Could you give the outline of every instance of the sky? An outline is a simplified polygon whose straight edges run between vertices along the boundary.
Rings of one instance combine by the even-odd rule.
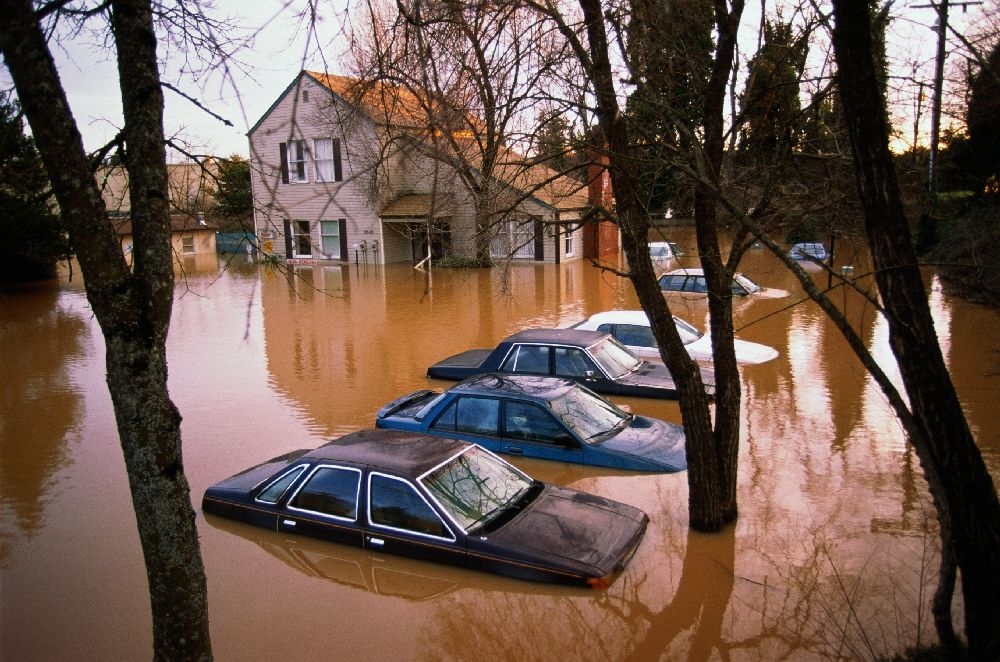
[[[223,156],[248,154],[247,130],[257,121],[303,68],[348,73],[340,65],[345,44],[341,38],[347,0],[311,1],[319,7],[314,32],[307,30],[296,14],[307,3],[302,0],[200,0],[215,5],[211,15],[231,17],[239,27],[225,33],[230,36],[253,35],[253,47],[239,51],[227,63],[232,78],[223,78],[218,69],[187,81],[181,89],[233,124],[228,126],[169,90],[165,91],[165,128],[167,135],[184,139],[192,153]],[[112,139],[121,123],[120,96],[113,53],[91,45],[99,37],[60,39],[53,50],[86,150],[95,150]],[[931,0],[911,0],[894,5],[895,19],[888,44],[901,60],[922,62],[922,69],[897,72],[900,80],[910,76],[928,84],[932,81],[936,36],[930,28],[936,17],[935,9],[925,8]],[[953,6],[950,23],[960,30],[981,19],[981,6],[971,4],[967,12]],[[912,94],[898,103],[896,115],[912,114],[916,106]],[[925,136],[929,126],[929,99],[924,98],[921,130]],[[761,5],[751,0],[743,23],[752,31],[756,22],[749,13]],[[170,81],[181,58],[169,57],[164,79]],[[0,87],[8,88],[11,82],[5,69],[0,69]]]
[[[228,126],[172,91],[165,90],[164,127],[167,137],[176,136],[186,141],[193,153],[223,156],[248,154],[247,132],[303,68],[338,70],[336,64],[343,49],[339,36],[343,25],[341,0],[323,2],[317,18],[315,35],[303,30],[296,14],[306,3],[301,0],[214,0],[213,16],[230,16],[240,27],[225,33],[231,36],[252,35],[254,47],[241,50],[226,62],[229,79],[219,69],[193,76],[183,76],[182,90],[232,124]],[[114,137],[122,123],[120,94],[114,52],[92,45],[99,37],[60,39],[52,49],[70,105],[88,151],[96,150]],[[168,66],[161,76],[169,82],[176,80],[173,76],[181,58],[167,57]],[[0,87],[10,88],[10,75],[3,68],[0,72]],[[161,42],[159,54],[165,53]]]

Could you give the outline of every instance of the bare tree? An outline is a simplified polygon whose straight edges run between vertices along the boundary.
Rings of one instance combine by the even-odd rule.
[[[162,96],[151,0],[112,0],[94,13],[107,13],[117,54],[124,118],[122,141],[130,183],[130,203],[135,239],[134,267],[129,269],[111,224],[46,40],[45,22],[66,4],[59,1],[35,8],[30,0],[4,0],[0,5],[0,48],[29,121],[80,262],[89,301],[105,335],[107,379],[112,398],[147,571],[153,622],[154,660],[208,659],[212,657],[208,623],[206,583],[181,450],[180,415],[168,394],[165,344],[174,294]]]
[[[514,148],[534,131],[524,128],[526,118],[540,115],[555,69],[564,58],[558,51],[558,46],[534,15],[513,3],[486,4],[457,2],[450,0],[398,2],[393,8],[367,1],[362,29],[352,42],[357,77],[369,86],[394,86],[422,116],[419,127],[410,127],[393,137],[409,149],[417,149],[434,165],[435,182],[440,175],[456,180],[471,200],[474,212],[474,255],[480,264],[490,264],[495,250],[490,241],[503,234],[511,223],[530,228],[520,243],[532,242],[534,221],[520,205],[533,191],[551,185],[560,175],[555,171],[539,174],[539,160],[530,159]],[[517,239],[506,249],[508,254],[520,247]],[[391,134],[390,117],[382,133]]]
[[[993,483],[969,429],[938,343],[907,221],[902,207],[888,142],[884,106],[874,66],[870,16],[864,4],[834,0],[834,44],[838,65],[838,81],[850,132],[859,193],[864,209],[866,230],[890,332],[890,344],[898,364],[920,434],[912,439],[928,479],[941,481],[939,517],[951,533],[965,599],[966,634],[973,659],[1000,659],[1000,636],[995,626],[1000,620],[1000,606],[995,599],[1000,592],[1000,503]]]

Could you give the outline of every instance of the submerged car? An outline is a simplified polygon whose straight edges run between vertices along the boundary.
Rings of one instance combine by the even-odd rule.
[[[654,263],[665,262],[678,257],[684,255],[684,251],[674,242],[666,241],[653,241],[649,243],[650,257]]]
[[[474,375],[486,373],[508,373],[561,376],[580,382],[595,392],[608,395],[665,398],[678,398],[677,387],[671,374],[663,363],[642,360],[607,333],[574,329],[545,329],[526,329],[507,337],[493,349],[471,349],[441,360],[428,368],[427,377],[458,381]],[[714,371],[703,366],[701,376],[707,393],[714,394]]]
[[[301,534],[374,550],[521,578],[605,588],[632,557],[648,526],[648,516],[638,508],[599,496],[535,480],[491,452],[464,441],[390,430],[360,430],[314,449],[291,452],[245,470],[206,489],[201,505],[204,512],[281,532]]]
[[[494,452],[589,465],[641,471],[674,472],[686,469],[685,438],[682,426],[627,412],[572,380],[554,377],[512,374],[484,374],[469,378],[445,391],[419,390],[397,399],[380,409],[376,417],[376,427],[427,433],[474,442]]]
[[[614,310],[597,313],[569,327],[605,332],[609,333],[637,355],[648,360],[660,360],[660,356],[658,344],[652,333],[648,317],[643,310]],[[674,316],[675,325],[687,352],[692,359],[699,361],[711,361],[713,356],[710,336],[703,333],[683,319]],[[735,338],[734,343],[737,362],[745,364],[757,364],[769,361],[778,356],[778,351],[769,346]]]
[[[660,275],[658,282],[660,289],[666,292],[673,292],[689,294],[707,295],[708,291],[707,281],[702,268],[679,268]],[[753,296],[760,296],[768,298],[777,298],[789,295],[785,290],[770,290],[759,285],[742,273],[738,273],[733,276],[731,284],[731,291],[734,296],[742,297]]]
[[[817,242],[803,242],[792,245],[789,251],[789,257],[795,260],[799,260],[815,262],[821,262],[829,259],[829,254],[824,244]]]

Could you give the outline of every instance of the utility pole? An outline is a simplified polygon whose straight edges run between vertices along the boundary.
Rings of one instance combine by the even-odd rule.
[[[938,193],[937,178],[944,68],[947,53],[946,49],[950,0],[941,0],[940,2],[923,5],[914,5],[913,8],[933,8],[938,12],[937,28],[937,46],[932,106],[932,125],[929,149],[927,181],[927,203],[922,218],[920,244],[926,246],[933,241],[933,236],[936,231],[936,220],[938,204]],[[983,4],[978,1],[953,2],[965,12],[969,6]]]

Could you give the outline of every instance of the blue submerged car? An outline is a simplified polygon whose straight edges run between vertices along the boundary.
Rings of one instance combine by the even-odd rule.
[[[656,419],[628,413],[572,379],[534,375],[485,373],[468,378],[445,391],[420,390],[399,398],[381,408],[376,415],[375,427],[425,433],[473,442],[497,453],[628,470],[669,473],[686,470],[685,435],[681,426]]]

